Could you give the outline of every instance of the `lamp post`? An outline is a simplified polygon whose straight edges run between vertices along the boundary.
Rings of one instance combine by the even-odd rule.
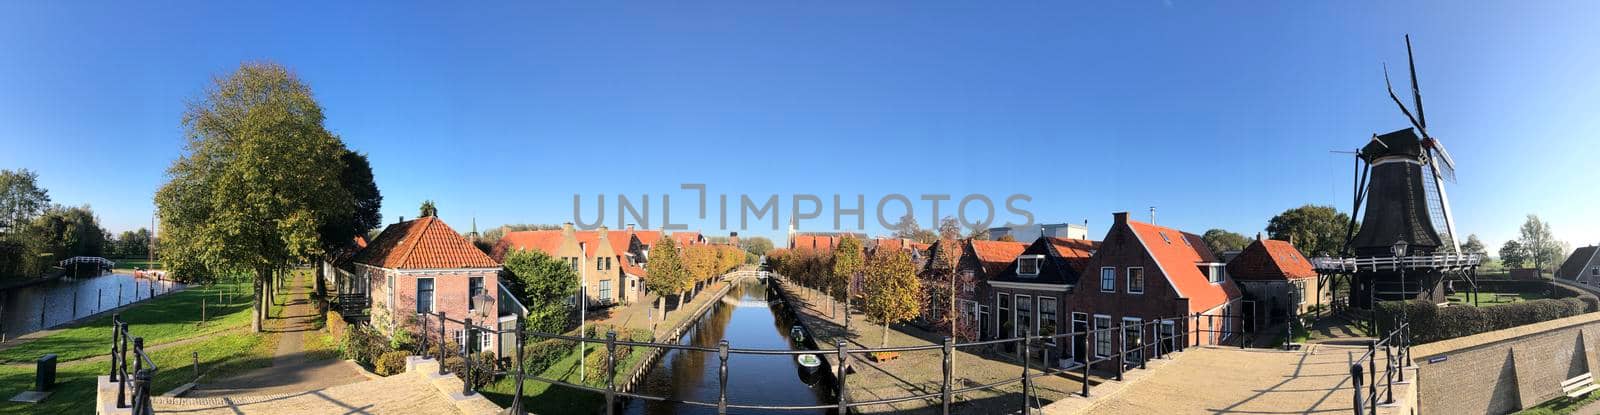
[[[1405,268],[1406,265],[1404,259],[1407,254],[1409,243],[1403,238],[1398,240],[1391,246],[1391,250],[1395,257],[1400,278],[1400,284],[1403,301],[1400,308],[1402,312],[1401,321],[1405,323],[1409,323],[1408,316],[1407,307],[1404,302],[1410,299],[1404,297],[1409,295],[1406,289]]]

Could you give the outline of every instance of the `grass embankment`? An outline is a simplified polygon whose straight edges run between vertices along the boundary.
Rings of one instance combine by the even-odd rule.
[[[200,373],[211,379],[270,365],[276,344],[272,335],[249,332],[250,299],[241,292],[228,302],[227,289],[240,289],[225,283],[210,288],[196,287],[136,305],[122,312],[125,321],[129,322],[131,335],[145,338],[149,356],[158,369],[151,391],[160,394],[194,380],[196,358]],[[90,413],[94,411],[96,378],[109,373],[110,317],[106,316],[79,324],[0,352],[5,360],[29,362],[0,365],[0,396],[8,397],[33,387],[34,366],[30,362],[43,353],[56,353],[60,359],[54,393],[40,405],[0,402],[0,414],[67,413]],[[201,323],[199,310],[201,298],[206,299],[209,320]],[[215,300],[220,291],[226,304],[217,304]],[[158,346],[191,339],[182,344]]]
[[[524,382],[523,405],[530,413],[593,413],[605,403],[603,394],[556,385],[530,378]],[[580,382],[579,352],[576,350],[554,363],[538,376],[543,378],[603,388],[605,384],[603,379],[589,379],[585,382]],[[509,407],[515,393],[516,377],[509,375],[479,390],[486,398],[503,407]],[[638,348],[616,364],[618,370],[613,380],[614,384],[620,387],[633,372],[622,368],[634,368],[639,363],[645,348]],[[605,353],[604,345],[591,342],[588,346],[588,353]]]
[[[1515,413],[1517,415],[1561,415],[1572,414],[1583,408],[1600,400],[1600,393],[1591,393],[1576,399],[1564,397],[1564,396]]]

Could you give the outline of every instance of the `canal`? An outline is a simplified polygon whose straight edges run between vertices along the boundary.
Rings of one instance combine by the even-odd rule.
[[[713,309],[706,313],[694,328],[685,333],[680,343],[715,348],[721,340],[728,340],[731,348],[750,349],[806,349],[790,340],[789,332],[794,323],[790,314],[775,294],[770,297],[768,284],[755,278],[745,278],[736,283]],[[833,385],[824,365],[815,373],[807,373],[790,355],[752,355],[730,354],[727,397],[729,404],[796,405],[815,405],[833,403]],[[719,390],[719,357],[715,352],[673,351],[659,359],[637,388],[642,394],[705,402],[717,402]],[[635,400],[628,402],[625,414],[716,414],[716,408],[648,401]],[[730,409],[730,413],[777,414],[831,413],[831,411],[767,411]]]
[[[184,285],[180,283],[135,278],[132,274],[115,273],[83,278],[63,278],[53,281],[9,289],[0,293],[0,333],[2,337],[8,339],[77,320],[96,313],[182,289]]]

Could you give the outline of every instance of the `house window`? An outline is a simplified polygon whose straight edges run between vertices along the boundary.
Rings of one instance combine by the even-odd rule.
[[[479,351],[491,350],[493,335],[492,337],[492,333],[488,333],[480,331],[476,333],[478,344]]]
[[[1015,333],[1013,329],[1014,325],[1011,319],[1012,315],[1010,311],[1011,298],[1008,294],[1002,293],[997,293],[996,306],[998,312],[996,326],[996,337],[1003,336],[1015,337]]]
[[[1039,329],[1038,331],[1040,336],[1052,336],[1057,334],[1058,325],[1057,320],[1057,298],[1045,297],[1042,296],[1038,298],[1039,314]],[[1047,344],[1053,346],[1057,343],[1056,339],[1052,337],[1046,339]]]
[[[1294,292],[1291,294],[1294,296],[1295,304],[1300,305],[1305,305],[1306,281],[1302,280],[1298,281],[1294,281]]]
[[[1100,292],[1115,292],[1115,267],[1104,267],[1101,269],[1100,284]]]
[[[469,286],[467,302],[468,306],[468,310],[476,310],[476,299],[483,293],[483,277],[469,277]]]
[[[1034,320],[1033,300],[1030,296],[1022,295],[1017,295],[1015,308],[1016,310],[1016,329],[1019,335],[1025,334],[1025,332],[1031,332],[1037,335],[1037,329]]]
[[[1600,276],[1600,268],[1595,268],[1591,269],[1591,275],[1598,276]]]
[[[599,290],[598,294],[601,301],[610,301],[611,297],[611,291],[612,289],[611,284],[612,280],[600,280],[599,283]]]
[[[579,259],[575,257],[568,257],[567,259],[569,263],[570,268],[575,271],[580,270],[579,266]]]
[[[1145,282],[1143,267],[1130,267],[1127,271],[1127,289],[1128,293],[1137,294],[1143,294]]]
[[[1111,336],[1115,334],[1109,330],[1111,327],[1111,317],[1107,315],[1100,315],[1098,314],[1093,316],[1095,331],[1092,336],[1095,340],[1095,348],[1094,353],[1097,358],[1103,358],[1109,356],[1111,351]]]
[[[969,293],[975,292],[975,283],[971,282],[975,280],[975,273],[971,270],[963,270],[961,273],[961,278],[964,282],[964,286],[963,291]]]
[[[1123,320],[1123,337],[1122,349],[1128,352],[1124,361],[1138,362],[1142,360],[1142,356],[1143,346],[1145,346],[1142,319],[1134,317],[1125,317]]]
[[[1199,266],[1202,273],[1206,275],[1209,282],[1214,283],[1218,283],[1222,282],[1226,275],[1226,269],[1224,264],[1210,263],[1202,263]]]
[[[1024,276],[1035,276],[1039,274],[1040,263],[1043,257],[1041,256],[1018,257],[1018,274]]]
[[[416,284],[416,291],[417,295],[416,308],[417,313],[431,313],[435,310],[433,306],[434,300],[434,278],[418,278]]]

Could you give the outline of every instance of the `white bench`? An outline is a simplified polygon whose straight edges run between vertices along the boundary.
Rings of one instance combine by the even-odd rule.
[[[1576,399],[1596,390],[1600,390],[1600,385],[1595,384],[1592,373],[1585,373],[1581,375],[1567,380],[1562,383],[1562,391],[1567,397]]]

